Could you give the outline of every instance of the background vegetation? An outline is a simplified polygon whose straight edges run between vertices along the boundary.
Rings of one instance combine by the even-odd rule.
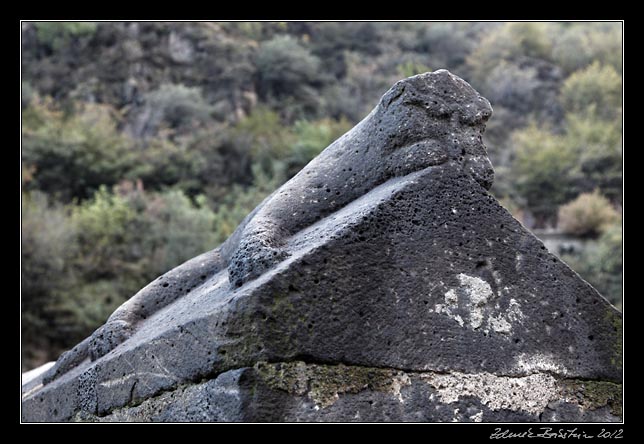
[[[530,229],[558,228],[586,239],[587,249],[563,258],[616,305],[621,306],[622,243],[621,218],[622,176],[622,30],[620,23],[347,23],[272,22],[252,23],[79,23],[52,22],[22,24],[22,303],[23,365],[26,369],[51,359],[92,332],[121,303],[156,276],[223,241],[251,209],[369,111],[396,79],[443,67],[464,78],[492,102],[495,112],[484,137],[498,176],[492,192]]]

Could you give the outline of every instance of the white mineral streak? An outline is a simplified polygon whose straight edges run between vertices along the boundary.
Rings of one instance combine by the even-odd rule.
[[[553,355],[540,353],[530,354],[523,353],[516,357],[513,365],[514,369],[522,373],[551,372],[562,375],[568,375],[569,373],[567,368],[555,359]]]
[[[396,396],[400,403],[404,403],[404,400],[402,396],[401,391],[402,387],[406,386],[411,385],[411,381],[408,375],[404,373],[400,373],[395,375],[392,382],[392,386],[393,394]]]
[[[482,422],[482,420],[483,412],[479,412],[469,417],[473,422]]]
[[[512,332],[514,325],[523,321],[524,315],[518,302],[514,299],[510,299],[507,309],[503,310],[498,303],[494,304],[495,295],[488,283],[480,278],[471,276],[462,273],[457,276],[461,287],[448,290],[444,296],[444,304],[436,304],[433,311],[444,314],[459,323],[460,327],[466,326],[474,331],[480,329],[486,333],[491,331],[509,336]]]
[[[523,411],[533,414],[540,414],[552,400],[556,399],[558,391],[555,378],[550,375],[541,373],[522,377],[516,377],[498,376],[488,373],[469,374],[455,372],[448,374],[430,374],[421,376],[431,386],[436,390],[441,401],[447,404],[456,402],[462,397],[475,397],[483,404],[495,412],[504,409],[514,411]],[[481,421],[482,413],[472,416],[473,421]]]

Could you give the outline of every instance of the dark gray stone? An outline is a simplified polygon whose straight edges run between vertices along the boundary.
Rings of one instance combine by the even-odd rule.
[[[548,250],[487,193],[493,174],[480,137],[492,108],[467,83],[443,70],[402,80],[386,93],[372,113],[257,207],[221,247],[187,262],[154,281],[116,311],[110,320],[72,353],[63,356],[42,386],[23,397],[23,420],[30,421],[111,418],[115,420],[305,420],[488,421],[539,420],[565,382],[578,379],[621,382],[621,314]],[[587,414],[608,405],[604,402],[566,402],[553,410],[581,420],[614,420],[610,410]],[[306,386],[280,386],[280,378],[257,363],[272,362],[288,367],[301,360],[296,372]],[[214,395],[225,382],[242,404],[223,409],[212,405],[227,402]],[[333,394],[333,404],[308,392],[318,384],[350,387]],[[540,399],[507,396],[516,383],[528,392],[549,388]],[[167,400],[168,393],[196,406],[190,415]],[[497,402],[476,388],[496,383],[503,402]],[[361,371],[376,368],[390,373],[378,376],[375,390]],[[345,373],[317,371],[340,364],[357,371]],[[68,405],[54,415],[50,407],[66,396]],[[233,382],[219,378],[237,369],[244,369]],[[92,378],[79,378],[92,368]],[[90,411],[96,396],[96,416]],[[94,393],[86,386],[94,380]],[[580,399],[593,398],[585,391]]]
[[[180,387],[144,401],[139,405],[116,410],[104,416],[78,415],[76,419],[85,421],[118,422],[131,421],[224,422],[380,422],[385,421],[408,422],[584,422],[619,421],[618,410],[599,398],[569,396],[570,385],[579,383],[544,374],[536,374],[523,377],[502,377],[489,374],[439,374],[431,372],[406,372],[397,370],[339,365],[319,365],[300,362],[282,363],[258,363],[253,367],[229,371],[205,382]],[[621,389],[616,385],[610,393],[618,397]],[[587,404],[591,398],[597,404]]]
[[[105,416],[83,415],[76,419],[85,421],[116,422],[240,422],[245,420],[243,401],[248,402],[243,396],[248,397],[250,393],[241,389],[240,378],[248,369],[237,369],[222,374],[206,382],[192,385],[182,385],[171,391],[149,399],[136,406],[117,410]]]

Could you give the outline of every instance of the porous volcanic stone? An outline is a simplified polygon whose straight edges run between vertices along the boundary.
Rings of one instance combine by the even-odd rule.
[[[519,223],[487,192],[493,175],[480,137],[491,106],[463,81],[444,70],[404,79],[387,92],[374,111],[255,209],[225,244],[165,274],[133,298],[115,321],[109,328],[100,329],[45,378],[46,385],[31,385],[23,396],[23,421],[467,421],[618,421],[621,416],[622,315]],[[148,309],[160,297],[160,309]]]

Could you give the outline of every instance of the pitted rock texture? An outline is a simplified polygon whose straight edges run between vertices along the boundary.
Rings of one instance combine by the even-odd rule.
[[[251,368],[232,370],[206,382],[178,387],[174,390],[146,400],[137,405],[118,409],[104,416],[82,413],[76,415],[74,420],[89,422],[159,422],[163,421],[192,422],[250,422],[301,421],[368,422],[385,421],[444,422],[535,422],[546,420],[571,422],[590,421],[595,422],[618,421],[621,414],[621,386],[607,382],[598,390],[591,382],[559,379],[547,374],[535,374],[523,377],[496,376],[486,373],[479,374],[416,372],[342,365],[312,364],[296,361],[285,363],[258,363]],[[590,390],[596,391],[585,397],[579,395]]]
[[[616,421],[621,387],[621,314],[589,285],[553,255],[486,192],[493,176],[480,137],[491,108],[469,85],[445,71],[413,77],[395,85],[366,119],[337,141],[250,214],[228,243],[177,268],[150,284],[121,311],[129,316],[140,316],[121,343],[119,326],[99,329],[89,340],[108,345],[104,354],[73,353],[44,386],[36,386],[23,395],[23,421],[114,420],[288,421],[292,420],[499,421]],[[249,261],[251,269],[240,282],[230,279],[238,261]],[[159,310],[140,309],[141,300],[154,303],[154,290],[163,298]],[[601,388],[601,396],[569,381],[579,381]],[[560,395],[566,386],[576,394],[572,402]],[[482,386],[494,387],[492,394],[482,391]],[[318,208],[314,215],[297,215]]]

